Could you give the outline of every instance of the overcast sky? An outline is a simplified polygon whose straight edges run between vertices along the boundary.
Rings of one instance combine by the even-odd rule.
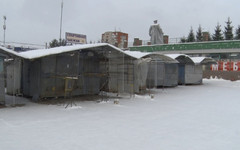
[[[240,11],[240,0],[157,0],[64,0],[62,36],[63,38],[66,32],[71,32],[75,33],[86,34],[88,41],[97,41],[101,39],[101,34],[107,31],[120,31],[128,33],[130,43],[136,37],[145,40],[149,39],[148,31],[151,24],[153,24],[153,20],[157,19],[164,33],[168,35],[171,38],[187,36],[192,25],[194,31],[196,31],[200,23],[204,31],[208,31],[212,34],[218,22],[219,22],[223,30],[228,17],[230,18],[235,29],[240,23],[240,19],[239,15]],[[7,16],[6,42],[20,42],[42,44],[49,42],[54,38],[59,39],[60,33],[60,20],[61,0],[0,0],[0,22],[1,26],[0,31],[0,41],[3,41],[3,15]]]

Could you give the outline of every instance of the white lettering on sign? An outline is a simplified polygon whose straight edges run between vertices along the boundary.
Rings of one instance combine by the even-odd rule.
[[[218,71],[218,64],[212,64],[212,71]]]
[[[227,62],[223,62],[223,71],[227,71]]]
[[[219,61],[218,64],[212,64],[211,66],[211,70],[214,71],[240,71],[240,61],[234,62],[227,62]]]
[[[233,71],[238,71],[238,62],[233,62]]]

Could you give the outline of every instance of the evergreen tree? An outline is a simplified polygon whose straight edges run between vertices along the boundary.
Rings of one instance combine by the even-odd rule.
[[[220,26],[219,23],[218,23],[215,30],[215,34],[213,34],[212,38],[214,41],[218,41],[223,40],[223,36],[221,28],[221,24]]]
[[[236,40],[240,40],[240,24],[236,30],[235,34],[236,34],[235,38]]]
[[[232,29],[233,31],[233,26],[231,26],[232,21],[231,23],[230,18],[229,16],[227,23],[226,21],[226,23],[224,35],[225,35],[225,40],[233,40],[233,32]]]
[[[61,39],[63,40],[59,40],[59,46],[66,46],[66,44],[67,44],[65,39]]]
[[[57,39],[53,39],[49,44],[50,48],[62,46],[66,46],[66,40],[62,39],[64,40],[60,40],[58,41]]]
[[[183,37],[180,39],[180,43],[186,43],[186,41],[187,41],[185,37]]]
[[[49,43],[50,48],[57,47],[59,46],[58,40],[54,39]]]
[[[196,33],[196,38],[197,42],[199,42],[203,41],[203,35],[201,25],[199,25],[199,27]]]
[[[192,27],[191,27],[187,40],[187,42],[195,42],[195,37]]]

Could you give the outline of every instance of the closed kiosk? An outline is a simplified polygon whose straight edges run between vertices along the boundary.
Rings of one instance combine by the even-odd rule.
[[[166,56],[172,57],[170,58],[176,59],[179,63],[178,80],[178,84],[182,85],[193,84],[201,84],[202,82],[202,66],[198,64],[195,64],[193,60],[188,56],[184,54],[169,54]]]

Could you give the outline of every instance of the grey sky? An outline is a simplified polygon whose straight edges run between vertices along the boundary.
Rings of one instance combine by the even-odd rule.
[[[232,24],[235,28],[240,25],[239,12],[240,0],[164,0],[95,0],[64,0],[63,21],[63,38],[65,32],[69,32],[85,34],[87,35],[87,40],[97,41],[101,39],[101,34],[108,31],[120,30],[129,34],[129,41],[131,42],[135,36],[141,38],[139,39],[148,40],[149,38],[148,31],[150,26],[153,22],[153,20],[157,19],[165,34],[167,34],[171,38],[187,36],[192,25],[194,31],[196,31],[200,23],[204,31],[208,31],[212,34],[218,22],[219,22],[223,30],[228,17],[231,17]],[[0,41],[3,41],[3,15],[7,16],[6,42],[21,42],[43,44],[50,41],[55,38],[58,39],[59,37],[60,12],[61,0],[0,0]]]

